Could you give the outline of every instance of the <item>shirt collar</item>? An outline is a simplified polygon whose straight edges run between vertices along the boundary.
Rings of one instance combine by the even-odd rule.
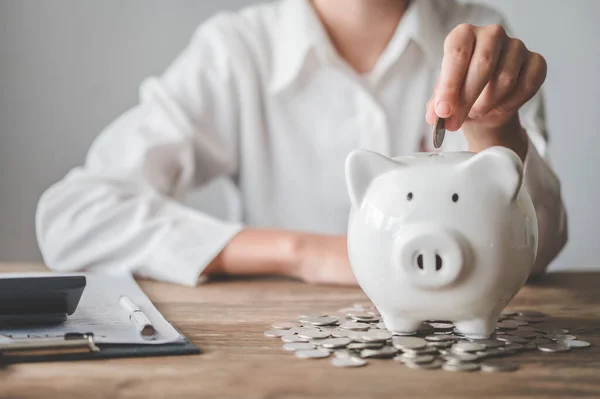
[[[320,62],[325,62],[335,51],[327,34],[322,24],[308,0],[283,0],[278,18],[273,57],[273,77],[271,83],[271,89],[275,91],[283,90],[297,78],[310,55],[315,56]],[[408,39],[412,39],[421,47],[430,63],[441,63],[441,58],[443,54],[443,43],[447,32],[444,31],[441,15],[438,11],[439,5],[436,0],[412,0],[386,50],[390,50],[390,58],[398,59]]]

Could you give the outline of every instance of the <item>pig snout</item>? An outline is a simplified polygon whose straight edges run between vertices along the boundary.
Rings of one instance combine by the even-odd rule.
[[[415,225],[406,225],[406,230],[397,236],[396,245],[396,263],[413,285],[425,288],[437,289],[448,285],[454,282],[465,268],[468,267],[469,250],[467,242],[458,231],[435,225]]]

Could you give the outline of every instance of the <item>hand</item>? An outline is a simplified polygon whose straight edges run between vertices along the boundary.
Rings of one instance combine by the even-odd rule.
[[[347,241],[345,236],[334,236],[311,234],[303,234],[300,240],[298,262],[295,266],[295,271],[291,275],[311,284],[344,285],[357,285],[356,281],[349,262],[347,248]]]
[[[527,146],[527,137],[519,122],[518,113],[519,108],[537,93],[545,79],[547,71],[546,61],[540,54],[529,51],[521,40],[508,37],[505,30],[499,25],[491,25],[484,27],[462,24],[450,32],[445,41],[441,73],[433,94],[427,105],[426,121],[431,125],[435,124],[436,115],[446,119],[445,128],[451,131],[455,131],[462,127],[471,150],[480,151],[492,145],[503,145],[516,151],[523,160]]]

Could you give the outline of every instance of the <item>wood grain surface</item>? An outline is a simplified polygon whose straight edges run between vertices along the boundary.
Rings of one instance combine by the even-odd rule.
[[[327,360],[301,360],[282,350],[280,339],[264,337],[263,332],[275,321],[293,321],[299,312],[310,310],[333,311],[367,299],[359,289],[351,288],[309,286],[298,282],[270,278],[214,281],[197,288],[189,288],[149,281],[139,281],[142,287],[166,318],[202,348],[204,354],[192,356],[28,364],[14,365],[0,370],[0,398],[177,398],[182,397],[205,398],[295,398],[318,397],[341,398],[541,398],[600,397],[600,273],[555,273],[524,287],[508,307],[515,309],[534,309],[550,315],[545,325],[586,330],[575,335],[592,343],[592,347],[564,353],[523,352],[511,358],[522,366],[517,372],[493,374],[414,370],[390,360],[373,361],[365,368],[341,369],[332,367]],[[43,270],[42,266],[27,264],[0,264],[0,271]]]

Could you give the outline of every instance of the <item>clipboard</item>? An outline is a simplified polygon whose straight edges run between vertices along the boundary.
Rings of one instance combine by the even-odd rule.
[[[154,345],[130,344],[96,344],[93,333],[80,334],[76,333],[70,333],[61,338],[40,338],[11,340],[11,342],[0,342],[0,366],[21,363],[61,361],[96,360],[115,358],[192,355],[196,355],[201,353],[200,349],[187,338],[177,342]]]

